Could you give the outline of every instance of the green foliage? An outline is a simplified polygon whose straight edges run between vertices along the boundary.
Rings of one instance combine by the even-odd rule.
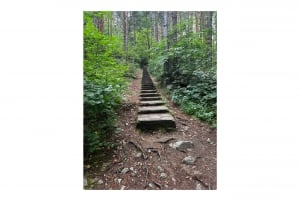
[[[211,49],[205,41],[205,38],[201,38],[198,33],[190,33],[180,37],[176,44],[172,44],[167,53],[164,49],[164,41],[153,45],[150,51],[151,58],[149,64],[149,72],[160,80],[167,79],[167,85],[171,85],[170,95],[172,100],[179,105],[180,105],[184,112],[188,114],[193,115],[200,119],[208,122],[215,127],[216,123],[216,61],[212,62],[213,59]],[[164,67],[166,62],[168,62],[168,68],[167,72],[164,72]]]
[[[174,89],[171,93],[171,99],[176,103],[182,107],[183,111],[190,115],[194,115],[198,118],[202,120],[206,121],[214,125],[216,124],[216,103],[217,99],[216,88],[216,78],[215,73],[205,73],[201,71],[194,71],[193,75],[192,73],[191,83],[196,80],[199,82],[191,84],[186,87]]]
[[[110,135],[114,129],[115,111],[122,99],[122,91],[125,86],[124,74],[128,71],[128,67],[122,64],[121,60],[124,54],[122,47],[122,43],[118,38],[105,35],[99,32],[93,25],[93,17],[97,16],[110,15],[106,12],[86,12],[84,15],[85,26],[84,27],[84,148],[85,154],[92,154],[107,146]]]

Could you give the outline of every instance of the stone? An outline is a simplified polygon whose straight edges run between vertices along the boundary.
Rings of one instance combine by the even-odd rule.
[[[160,176],[160,178],[165,179],[167,178],[167,174],[165,173],[161,173]]]
[[[190,148],[193,148],[194,146],[193,142],[191,141],[178,141],[174,143],[170,143],[169,146],[175,149],[180,150],[186,150]]]
[[[134,169],[133,167],[132,167],[129,168],[133,173]]]
[[[195,162],[196,160],[197,159],[191,156],[188,156],[186,157],[181,161],[185,164],[188,165],[193,165]]]
[[[121,173],[126,174],[128,171],[129,173],[129,168],[124,168],[121,172]]]
[[[126,187],[127,186],[122,185],[120,190],[124,190]]]
[[[196,190],[206,190],[205,185],[204,187],[201,183],[197,182],[196,186]]]
[[[139,151],[136,155],[137,158],[140,158],[142,155],[141,151],[140,153]]]
[[[173,177],[171,178],[174,184],[176,184],[176,179]]]
[[[122,180],[120,177],[118,180],[117,178],[118,183],[120,184]]]
[[[98,184],[100,184],[100,185],[104,183],[104,182],[101,178],[99,181],[98,179]]]
[[[161,172],[164,172],[164,169],[160,166],[157,166],[157,170],[158,168],[159,172],[163,173]]]
[[[101,171],[104,171],[102,172],[106,171],[111,164],[110,162],[106,162],[102,164]]]

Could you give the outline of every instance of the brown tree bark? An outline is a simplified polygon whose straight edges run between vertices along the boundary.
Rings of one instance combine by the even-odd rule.
[[[200,31],[199,23],[200,19],[199,20],[200,16],[199,18],[199,12],[196,11],[195,13],[196,23],[196,32],[199,33]]]
[[[177,13],[178,12],[174,11],[172,13],[172,19],[173,33],[173,43],[175,44],[177,41]]]
[[[104,19],[102,16],[99,21],[99,31],[102,33],[104,33]]]
[[[128,56],[128,15],[127,11],[124,11],[123,14],[123,29],[124,45],[124,50],[126,54],[126,62],[127,64]]]

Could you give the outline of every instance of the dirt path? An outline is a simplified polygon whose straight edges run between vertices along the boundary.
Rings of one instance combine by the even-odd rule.
[[[139,95],[141,84],[141,71],[139,71],[137,78],[131,84],[125,96],[126,100],[118,114],[119,118],[117,131],[115,135],[115,139],[119,144],[116,150],[112,150],[106,158],[106,162],[100,162],[98,168],[87,170],[88,180],[86,189],[163,189],[176,189],[180,190],[187,189],[216,189],[216,129],[212,129],[207,125],[184,113],[171,102],[165,99],[168,107],[175,118],[177,129],[171,132],[157,131],[147,133],[136,130],[136,122],[139,99]],[[170,147],[169,143],[174,143],[177,141],[190,141],[194,144],[194,148],[179,150]],[[194,164],[186,165],[182,161],[186,156],[191,156],[197,159]]]

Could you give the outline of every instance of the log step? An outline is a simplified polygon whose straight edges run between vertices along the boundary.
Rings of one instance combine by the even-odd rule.
[[[156,93],[142,93],[141,92],[140,97],[159,97],[160,95]]]
[[[144,93],[142,94],[147,93],[156,93],[156,90],[141,90],[141,93]]]
[[[164,105],[164,102],[160,100],[156,100],[152,101],[140,101],[139,105],[142,106],[153,106]]]
[[[148,101],[161,100],[161,97],[141,97],[140,101]]]
[[[171,129],[175,129],[176,127],[174,119],[171,114],[167,113],[160,114],[156,113],[154,114],[139,114],[138,117],[137,124],[137,128],[144,130],[151,130],[159,128]]]
[[[141,114],[159,113],[168,113],[168,108],[165,106],[140,106],[138,110],[138,113]]]

